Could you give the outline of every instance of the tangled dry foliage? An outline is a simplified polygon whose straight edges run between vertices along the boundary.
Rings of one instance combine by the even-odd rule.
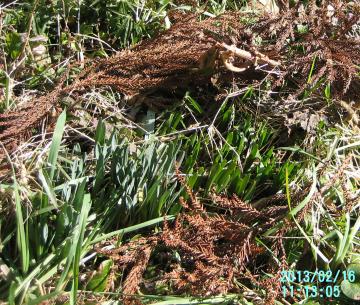
[[[229,197],[212,195],[211,204],[203,205],[187,186],[184,177],[177,172],[177,177],[184,186],[189,199],[180,198],[180,203],[184,208],[173,223],[164,222],[163,231],[159,234],[130,241],[109,251],[102,244],[94,250],[99,254],[114,260],[114,273],[123,273],[124,281],[115,285],[121,285],[125,304],[141,304],[141,300],[134,296],[140,291],[146,294],[158,294],[158,287],[168,287],[172,294],[182,294],[202,297],[230,293],[242,293],[247,290],[260,292],[249,295],[249,299],[262,299],[265,304],[273,304],[276,299],[281,299],[280,280],[281,270],[286,270],[289,253],[287,253],[284,238],[296,230],[296,223],[288,217],[289,208],[286,195],[278,194],[261,202],[248,204],[235,196]],[[350,154],[343,162],[333,178],[325,185],[315,192],[300,212],[294,216],[300,224],[316,202],[321,202],[329,189],[335,185],[344,185],[344,172],[354,158]],[[300,191],[293,192],[291,196],[291,204],[296,207],[309,194],[310,186]],[[343,209],[350,212],[359,202],[359,198],[347,192]],[[340,217],[339,208],[329,201],[324,208],[335,217]],[[268,249],[256,241],[256,237],[266,240],[265,233],[272,228],[271,239],[266,242]],[[155,277],[145,277],[148,266],[156,266]],[[303,256],[307,256],[311,250],[305,246]],[[328,164],[319,169],[320,175],[325,172]],[[296,267],[301,270],[301,258]],[[274,277],[264,277],[264,274],[272,274]],[[260,290],[266,291],[266,295],[261,295]],[[118,241],[111,241],[110,244],[118,244]]]
[[[145,102],[163,108],[177,96],[181,97],[187,89],[213,84],[218,90],[219,97],[229,85],[259,87],[266,82],[270,82],[272,89],[268,95],[277,109],[264,109],[268,116],[282,112],[286,114],[299,109],[299,103],[302,108],[319,110],[329,106],[319,93],[327,83],[331,83],[332,97],[350,113],[352,118],[358,123],[358,116],[350,104],[359,101],[359,75],[360,51],[359,36],[350,35],[358,23],[360,16],[360,6],[358,2],[324,1],[319,5],[313,0],[305,8],[298,3],[293,7],[284,4],[280,15],[257,15],[241,12],[226,13],[218,17],[199,21],[196,15],[181,16],[169,30],[162,32],[156,37],[142,42],[130,50],[125,50],[106,60],[100,60],[90,65],[67,86],[64,77],[53,91],[31,101],[21,108],[0,115],[0,140],[9,152],[13,152],[22,141],[34,135],[46,118],[55,119],[59,111],[59,103],[63,97],[70,96],[77,100],[81,100],[81,94],[93,87],[110,86],[124,94],[125,99],[135,102]],[[314,99],[306,103],[292,102],[307,91],[313,90]],[[333,10],[328,10],[331,3]],[[309,70],[313,71],[309,78]]]
[[[241,290],[234,279],[249,281],[255,281],[260,287],[275,291],[276,280],[263,282],[258,281],[254,275],[259,272],[247,272],[247,268],[254,265],[255,258],[263,256],[265,249],[256,245],[254,237],[269,228],[277,221],[283,219],[287,210],[287,206],[279,206],[258,210],[243,202],[237,197],[230,198],[214,196],[217,211],[223,210],[223,213],[210,213],[197,201],[188,203],[181,199],[185,212],[179,215],[173,224],[165,223],[163,233],[159,236],[146,238],[125,244],[116,249],[110,250],[97,249],[97,252],[114,260],[117,272],[124,271],[126,275],[122,290],[126,304],[142,303],[137,299],[133,297],[140,289],[150,294],[155,292],[157,287],[162,286],[171,287],[172,294],[189,294],[193,296],[208,296],[231,292],[240,292]],[[144,280],[143,275],[152,257],[153,252],[160,260],[157,266],[157,275],[156,279]],[[282,245],[280,237],[274,245],[274,249]],[[269,300],[276,298],[277,294],[269,294]],[[175,259],[173,253],[178,252],[180,259]],[[252,226],[259,221],[264,221],[262,225]]]

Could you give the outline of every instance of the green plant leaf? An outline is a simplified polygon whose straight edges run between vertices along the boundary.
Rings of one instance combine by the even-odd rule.
[[[113,264],[113,260],[104,260],[100,265],[98,269],[94,275],[91,278],[86,287],[86,290],[97,292],[104,292],[106,288],[107,284],[110,274],[111,268]]]
[[[100,145],[104,145],[105,141],[106,126],[102,120],[103,119],[99,119],[96,130],[95,139],[96,143]]]
[[[360,282],[352,283],[351,282],[347,280],[343,280],[341,284],[341,289],[344,294],[345,295],[349,298],[353,300],[360,301]]]
[[[66,111],[64,110],[60,115],[57,121],[53,135],[52,142],[48,158],[48,162],[51,168],[50,167],[49,177],[51,181],[54,177],[54,173],[56,168],[56,163],[60,147],[62,136],[63,136],[64,128],[66,120]]]
[[[22,46],[21,38],[19,33],[15,32],[10,32],[5,35],[6,46],[6,52],[9,54],[12,59],[16,59],[20,54]]]
[[[52,185],[52,181],[49,176],[47,172],[42,170],[43,169],[39,169],[39,176],[38,176],[43,188],[44,188],[46,194],[55,208],[58,208],[56,196],[54,189]]]
[[[26,226],[26,222],[24,220],[21,203],[19,189],[16,179],[14,185],[15,199],[16,209],[17,231],[17,242],[18,246],[21,256],[21,264],[23,273],[26,274],[28,270],[30,261],[29,260],[29,243]]]
[[[199,104],[187,93],[186,92],[185,101],[187,101],[188,102],[192,109],[194,109],[198,114],[202,114],[203,112],[203,110]]]

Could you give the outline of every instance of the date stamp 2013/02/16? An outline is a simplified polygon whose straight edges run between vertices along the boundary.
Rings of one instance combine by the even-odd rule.
[[[296,271],[290,270],[282,270],[280,279],[283,297],[291,296],[292,297],[299,294],[304,294],[306,298],[312,297],[315,298],[319,297],[322,298],[336,298],[340,296],[341,291],[339,283],[342,280],[346,280],[352,283],[356,281],[356,275],[354,271],[350,270],[338,271],[334,272],[330,270],[318,270],[318,269],[312,272],[307,270],[300,270]]]

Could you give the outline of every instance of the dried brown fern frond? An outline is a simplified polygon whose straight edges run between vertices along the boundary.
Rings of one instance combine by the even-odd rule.
[[[239,286],[235,284],[240,278],[247,278],[246,271],[253,272],[252,278],[262,278],[258,280],[252,280],[251,284],[253,289],[259,288],[267,290],[266,300],[272,302],[280,297],[280,270],[289,269],[287,262],[288,255],[285,244],[287,238],[292,237],[297,227],[297,223],[302,223],[314,204],[320,200],[319,196],[323,196],[321,189],[309,197],[310,186],[291,193],[291,207],[295,207],[306,199],[308,201],[295,216],[297,222],[289,220],[289,205],[278,205],[287,202],[287,197],[276,195],[267,199],[266,204],[256,205],[243,202],[237,197],[213,196],[213,204],[209,207],[205,205],[200,210],[187,205],[186,213],[180,213],[173,223],[165,222],[163,232],[155,237],[143,238],[123,244],[121,247],[107,251],[97,250],[100,254],[111,257],[125,272],[126,278],[125,283],[133,283],[137,285],[129,286],[132,293],[141,287],[149,293],[153,291],[148,287],[153,287],[158,282],[162,284],[170,285],[173,293],[189,293],[193,296],[213,295],[230,292],[241,292]],[[344,171],[351,161],[352,156],[348,156],[342,163],[329,185],[325,184],[324,192],[338,182],[343,189],[345,198],[344,210],[348,211],[353,204],[354,198],[341,180]],[[150,266],[157,257],[164,257],[161,263],[157,261],[156,266],[161,269],[160,276],[153,280],[155,284],[146,286],[140,285],[141,275],[147,271],[144,265],[145,259]],[[271,240],[266,246],[272,250],[267,253],[262,245],[256,244],[257,237],[264,241]],[[139,255],[146,249],[151,246],[151,254]],[[263,272],[276,275],[271,278],[260,276]],[[324,168],[319,168],[320,175],[324,174]],[[178,256],[174,260],[174,252]],[[323,166],[329,167],[329,163]]]
[[[347,35],[360,20],[360,15],[358,11],[358,4],[351,5],[347,2],[337,1],[320,1],[319,5],[317,1],[310,1],[306,7],[299,1],[293,8],[289,9],[282,14],[274,18],[260,20],[254,27],[254,31],[261,37],[273,40],[276,44],[270,44],[269,47],[286,56],[285,62],[286,68],[276,83],[278,84],[287,79],[291,79],[297,83],[298,88],[296,92],[300,94],[308,87],[314,87],[321,78],[324,83],[333,84],[333,93],[336,98],[346,94],[359,96],[355,89],[359,83],[360,43],[358,39],[351,38]]]
[[[151,251],[162,257],[167,257],[166,270],[161,271],[162,276],[156,281],[171,285],[173,293],[190,293],[195,296],[215,295],[223,293],[240,291],[234,283],[235,277],[241,276],[245,269],[256,256],[264,252],[264,248],[258,246],[255,241],[256,235],[272,226],[275,221],[270,221],[254,226],[257,220],[253,219],[249,226],[239,221],[239,214],[224,212],[224,203],[237,202],[237,206],[227,205],[228,209],[237,210],[238,206],[245,205],[236,197],[231,198],[219,197],[215,200],[220,203],[218,213],[207,212],[205,207],[201,210],[196,209],[192,210],[192,214],[184,213],[179,215],[173,224],[165,222],[162,234],[156,237],[150,237],[148,241],[144,238],[123,245],[117,249],[104,251],[98,249],[97,252],[105,256],[109,256],[116,262],[117,270],[125,269],[126,278],[124,283],[127,292],[133,294],[140,286],[141,274],[145,273],[144,262],[152,260],[150,252],[150,245],[152,245]],[[171,263],[171,252],[177,252],[180,258],[180,263]],[[266,212],[262,212],[264,218],[267,218]],[[285,213],[278,217],[284,217]]]
[[[13,151],[17,144],[32,135],[32,129],[36,129],[44,118],[48,117],[52,109],[64,96],[81,94],[90,87],[110,86],[123,94],[125,99],[129,99],[133,102],[144,102],[148,96],[160,90],[165,90],[170,93],[183,92],[190,87],[198,87],[204,84],[210,83],[210,78],[220,64],[234,71],[243,70],[233,65],[231,54],[249,64],[258,61],[263,63],[278,64],[261,53],[255,53],[245,46],[250,43],[249,36],[244,33],[244,28],[239,19],[239,14],[229,13],[215,19],[208,19],[204,21],[198,21],[194,15],[190,15],[153,39],[144,41],[130,50],[125,50],[110,58],[93,64],[88,68],[68,86],[59,86],[52,92],[47,95],[31,101],[26,107],[15,112],[9,112],[0,116],[0,141],[4,142],[8,150]],[[240,50],[231,45],[235,42],[244,47]]]
[[[119,248],[108,251],[97,251],[103,255],[109,256],[115,261],[115,265],[121,266],[126,277],[125,283],[134,283],[129,291],[133,293],[138,289],[147,293],[153,293],[157,284],[165,285],[171,288],[172,293],[199,296],[215,295],[232,292],[241,294],[241,287],[235,283],[244,279],[244,285],[250,285],[254,291],[264,289],[267,293],[262,297],[269,302],[273,302],[281,297],[280,284],[281,269],[289,269],[285,244],[286,238],[291,237],[297,225],[288,218],[289,209],[288,205],[279,206],[280,201],[286,202],[287,198],[275,195],[267,200],[267,205],[258,205],[256,209],[252,204],[243,203],[238,197],[213,196],[214,204],[209,208],[205,204],[201,210],[189,208],[185,213],[180,213],[173,223],[165,222],[162,233],[154,237],[144,238],[124,244]],[[151,280],[147,280],[141,285],[141,274],[146,273],[145,262],[159,269],[159,276]],[[319,192],[315,194],[295,217],[299,223],[303,221],[310,208],[318,198]],[[309,187],[291,194],[292,206],[299,205],[309,193]],[[270,241],[266,246],[272,250],[267,253],[264,247],[256,242],[257,238]],[[155,245],[151,248],[152,255],[147,252],[142,254],[142,260],[137,257],[151,245]],[[264,273],[273,274],[271,278],[264,276]],[[346,159],[342,167],[344,169],[349,159]]]
[[[130,295],[137,293],[137,291],[140,283],[142,279],[142,276],[146,268],[151,255],[152,251],[156,244],[156,242],[152,243],[138,249],[135,255],[133,266],[128,275],[123,285],[124,304],[142,304]]]
[[[287,105],[292,101],[291,96],[300,96],[304,91],[316,93],[314,97],[319,98],[325,85],[330,84],[333,97],[354,100],[359,98],[358,86],[359,82],[360,45],[359,40],[347,35],[359,21],[359,15],[355,5],[331,0],[319,2],[310,1],[309,5],[302,7],[300,2],[291,8],[283,9],[282,14],[272,16],[266,15],[262,16],[241,12],[226,13],[216,18],[210,18],[200,21],[193,15],[188,16],[154,38],[142,42],[133,48],[119,53],[108,59],[95,62],[68,86],[60,85],[53,92],[32,101],[17,112],[10,112],[0,115],[0,140],[11,153],[17,145],[35,133],[45,118],[52,118],[51,113],[62,98],[69,95],[78,98],[91,87],[105,87],[109,86],[123,94],[124,98],[133,103],[150,103],[151,96],[158,95],[156,107],[166,107],[166,101],[182,97],[186,90],[212,85],[211,76],[218,74],[216,88],[226,88],[234,84],[238,86],[258,86],[265,81],[272,83],[272,88],[287,85],[274,99],[280,100],[276,105],[276,111],[265,110],[268,117],[282,112],[292,112]],[[320,98],[320,103],[307,103],[303,107],[317,110],[328,106],[327,102]],[[329,5],[335,9],[329,13]]]
[[[263,214],[259,211],[249,204],[245,202],[240,199],[235,195],[231,198],[218,196],[219,195],[214,195],[213,197],[214,203],[215,201],[218,206],[225,208],[231,212],[232,217],[239,217],[242,221],[246,223],[250,222],[250,223],[256,219],[260,219]]]

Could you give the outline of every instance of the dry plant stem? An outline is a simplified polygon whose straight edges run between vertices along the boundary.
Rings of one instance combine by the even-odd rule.
[[[221,43],[220,46],[228,51],[230,51],[233,55],[237,56],[242,59],[249,61],[250,61],[254,64],[257,65],[257,63],[262,64],[268,64],[274,67],[279,66],[281,66],[281,62],[270,59],[265,55],[259,52],[260,51],[255,51],[255,56],[253,56],[250,52],[240,49],[233,45],[228,45],[224,43]]]
[[[230,71],[237,73],[240,73],[245,71],[250,68],[251,64],[247,63],[245,63],[243,67],[234,66],[234,65],[229,62],[229,58],[232,57],[233,53],[230,51],[226,51],[224,52],[220,52],[220,57],[224,66]]]
[[[357,112],[357,109],[352,107],[352,106],[345,102],[346,101],[340,100],[335,100],[335,104],[336,103],[342,107],[347,111],[348,115],[348,120],[349,122],[353,122],[355,126],[359,126],[360,121],[359,117],[356,112]],[[360,107],[360,102],[359,105]]]
[[[34,17],[35,11],[37,7],[39,0],[34,0],[32,9],[30,13],[28,22],[27,26],[27,30],[25,38],[20,52],[19,59],[21,61],[25,55],[25,50],[29,42],[30,35],[31,31],[32,22]]]

